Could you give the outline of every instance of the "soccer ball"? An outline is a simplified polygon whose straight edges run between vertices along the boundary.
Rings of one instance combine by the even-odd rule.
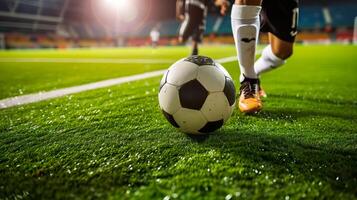
[[[159,103],[163,114],[168,121],[175,127],[186,133],[195,134],[205,134],[216,130],[222,126],[228,119],[231,115],[234,109],[235,101],[235,87],[231,77],[225,69],[219,64],[213,61],[211,58],[203,56],[190,56],[190,57],[182,59],[173,64],[165,73],[160,83],[159,95]]]

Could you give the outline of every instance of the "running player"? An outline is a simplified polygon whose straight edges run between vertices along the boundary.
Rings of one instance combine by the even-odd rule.
[[[262,0],[236,0],[232,8],[231,17],[232,29],[239,61],[241,74],[240,75],[240,87],[239,108],[242,113],[253,113],[262,110],[261,96],[266,96],[260,85],[259,76],[260,74],[276,68],[284,64],[286,59],[292,55],[293,49],[293,45],[297,31],[298,5],[298,0]],[[269,45],[265,47],[260,58],[254,64],[257,41],[260,29],[265,32],[268,32],[269,40]]]
[[[177,0],[176,5],[176,13],[177,17],[182,23],[179,32],[179,43],[185,43],[191,36],[192,40],[192,51],[191,55],[198,55],[198,44],[202,42],[203,34],[205,29],[207,12],[207,8],[210,0]],[[221,14],[225,13],[228,5],[228,1],[224,0],[215,0],[215,5],[221,7]]]

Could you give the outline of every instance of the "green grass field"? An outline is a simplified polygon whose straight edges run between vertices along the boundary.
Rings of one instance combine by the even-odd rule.
[[[0,199],[211,199],[357,199],[357,46],[332,45],[328,46],[305,46],[297,45],[293,56],[284,67],[262,76],[262,84],[268,94],[263,111],[255,115],[246,116],[236,111],[224,127],[206,137],[194,138],[179,132],[166,121],[159,110],[157,96],[160,77],[153,78],[86,92],[56,99],[0,110]],[[0,62],[0,99],[19,95],[71,86],[148,71],[167,68],[168,64],[143,64],[27,63]],[[0,52],[0,58],[82,58],[169,59],[176,60],[186,55],[190,51],[185,47],[167,47],[154,50],[146,48],[80,50],[36,50]],[[220,47],[203,47],[202,54],[218,59],[236,54],[233,46]],[[237,82],[239,72],[236,62],[223,64]]]

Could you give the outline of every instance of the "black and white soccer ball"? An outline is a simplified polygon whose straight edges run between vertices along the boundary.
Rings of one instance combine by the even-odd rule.
[[[214,62],[211,58],[203,56],[190,56],[190,57],[182,59],[173,64],[165,73],[160,83],[159,98],[160,107],[167,120],[175,127],[186,133],[195,134],[205,134],[216,130],[222,126],[229,118],[234,110],[235,102],[235,88],[233,80],[227,71],[218,63]]]

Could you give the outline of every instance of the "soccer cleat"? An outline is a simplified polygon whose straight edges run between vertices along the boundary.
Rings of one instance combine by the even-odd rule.
[[[239,104],[239,108],[241,112],[246,113],[254,113],[260,111],[262,108],[262,104],[258,90],[259,85],[258,84],[258,79],[253,79],[247,78],[245,77],[243,82],[241,84],[240,91]]]

